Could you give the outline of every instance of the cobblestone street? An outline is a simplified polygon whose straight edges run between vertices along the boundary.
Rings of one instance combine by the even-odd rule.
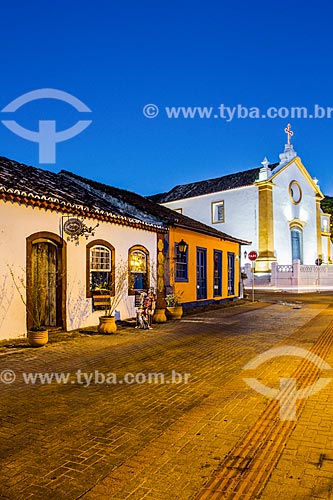
[[[242,378],[251,376],[268,386],[278,388],[282,377],[297,377],[297,388],[303,388],[322,377],[330,377],[330,370],[321,370],[303,358],[286,356],[268,361],[250,372],[242,368],[258,355],[274,347],[286,345],[300,347],[316,354],[333,367],[333,296],[312,294],[279,301],[258,302],[184,317],[181,322],[169,322],[150,331],[129,330],[110,336],[95,335],[34,349],[25,349],[0,356],[1,372],[12,369],[17,379],[8,384],[9,370],[0,385],[1,500],[142,500],[180,500],[255,499],[274,500],[329,499],[333,498],[333,384],[329,383],[321,391],[297,402],[297,420],[280,420],[280,402],[261,395],[246,384]],[[67,379],[42,384],[41,379],[25,381],[28,373],[68,374]],[[148,381],[149,373],[163,374],[163,379]]]

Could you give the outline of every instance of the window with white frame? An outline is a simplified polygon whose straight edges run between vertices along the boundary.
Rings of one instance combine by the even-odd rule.
[[[222,201],[213,202],[212,205],[212,222],[213,224],[220,223],[224,223],[225,221],[225,211],[224,200],[220,200]]]
[[[95,245],[90,248],[89,270],[90,272],[90,291],[105,291],[110,289],[111,282],[112,264],[112,253],[111,249],[105,246],[101,245]]]

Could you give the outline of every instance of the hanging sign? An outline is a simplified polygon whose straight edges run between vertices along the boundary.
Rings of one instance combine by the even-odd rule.
[[[83,225],[82,221],[77,218],[72,217],[65,221],[63,228],[65,233],[71,236],[80,235],[83,229]]]

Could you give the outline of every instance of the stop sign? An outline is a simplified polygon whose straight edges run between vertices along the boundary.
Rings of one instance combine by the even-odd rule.
[[[256,251],[250,251],[248,255],[249,260],[254,261],[257,259],[258,255]]]

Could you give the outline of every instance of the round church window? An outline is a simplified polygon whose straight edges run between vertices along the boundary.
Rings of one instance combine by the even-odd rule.
[[[295,204],[299,204],[302,198],[302,191],[300,185],[297,181],[294,180],[290,182],[289,189],[289,194],[293,203]]]

